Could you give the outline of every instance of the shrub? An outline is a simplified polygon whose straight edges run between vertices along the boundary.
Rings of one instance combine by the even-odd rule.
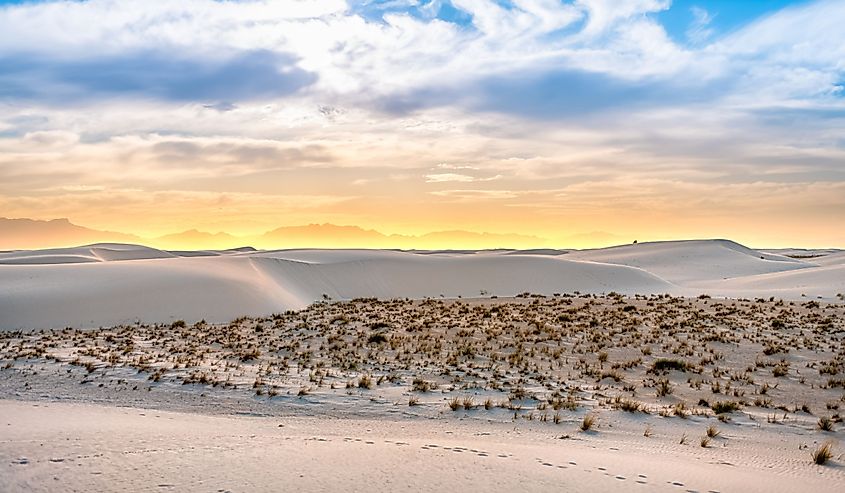
[[[458,411],[461,407],[461,402],[459,398],[457,397],[453,397],[448,403],[449,408],[453,411]]]
[[[675,359],[660,358],[655,361],[652,366],[652,371],[654,372],[668,370],[687,371],[689,368],[689,364],[683,360]]]
[[[661,379],[657,381],[656,392],[658,397],[662,397],[667,395],[672,394],[673,390],[671,384],[668,379]]]
[[[588,414],[584,416],[584,417],[580,426],[581,431],[589,431],[595,426],[596,422],[596,418],[593,414]]]
[[[412,383],[412,390],[420,392],[427,392],[435,387],[435,385],[431,383],[426,381],[419,377],[415,377]]]
[[[739,402],[727,401],[720,401],[712,404],[711,409],[717,414],[730,413],[739,410],[740,406]]]
[[[387,342],[387,338],[384,334],[380,333],[374,333],[369,336],[367,340],[368,345],[369,344],[381,344]]]
[[[829,442],[822,445],[818,448],[812,453],[812,457],[815,464],[819,465],[823,465],[832,458],[832,444]]]
[[[818,421],[818,426],[820,430],[825,431],[833,431],[833,427],[834,421],[829,417],[821,417]]]
[[[371,389],[373,385],[373,383],[371,377],[367,375],[364,375],[359,378],[358,385],[357,383],[358,388],[367,389]]]
[[[640,402],[634,401],[629,399],[625,399],[617,396],[612,403],[612,407],[615,409],[633,413],[638,412],[644,411],[644,405]]]

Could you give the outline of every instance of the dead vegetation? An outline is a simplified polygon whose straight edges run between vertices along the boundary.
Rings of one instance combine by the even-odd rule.
[[[390,300],[360,299],[344,302],[320,302],[300,311],[290,311],[263,318],[241,318],[226,324],[176,322],[156,325],[139,324],[98,329],[0,333],[0,367],[9,372],[23,372],[21,363],[36,361],[85,369],[83,382],[106,381],[113,369],[133,369],[148,386],[176,383],[226,391],[249,390],[258,397],[378,394],[392,388],[406,396],[401,400],[413,407],[494,412],[505,410],[518,418],[561,423],[564,414],[585,406],[679,418],[695,415],[718,415],[726,422],[731,414],[761,408],[783,411],[784,415],[812,416],[808,400],[828,409],[827,415],[818,419],[818,428],[833,433],[845,380],[845,310],[844,306],[764,300],[726,300],[676,298],[662,295],[626,297],[612,293],[606,296],[578,295],[543,296],[524,294],[514,299],[445,300]]]

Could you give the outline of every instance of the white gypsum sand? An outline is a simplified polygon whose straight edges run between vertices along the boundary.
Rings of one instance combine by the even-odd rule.
[[[413,487],[513,490],[627,491],[633,488],[700,491],[793,490],[838,491],[843,485],[840,406],[845,405],[845,356],[842,351],[845,326],[844,305],[811,301],[694,299],[616,294],[459,300],[375,300],[323,303],[265,318],[244,318],[225,324],[132,325],[101,329],[3,333],[0,342],[0,415],[9,417],[0,434],[6,476],[15,488],[59,490],[53,481],[83,489],[102,489],[105,483],[129,489],[168,488],[179,490],[234,489],[272,490],[282,483],[300,489],[388,490]],[[826,465],[814,464],[811,453],[830,442],[833,453]],[[585,432],[585,419],[596,418]]]
[[[3,427],[0,456],[3,481],[0,491],[304,491],[385,491],[414,490],[603,492],[608,491],[838,491],[844,478],[840,470],[806,466],[808,452],[797,448],[783,449],[780,435],[759,435],[755,429],[725,430],[709,449],[695,443],[678,444],[684,426],[661,427],[649,438],[642,437],[642,422],[621,414],[616,421],[602,423],[601,431],[593,434],[577,433],[572,423],[554,430],[538,422],[488,423],[479,420],[345,419],[246,417],[224,417],[83,404],[0,401],[0,423]],[[573,438],[560,439],[565,432]]]
[[[687,296],[706,294],[716,297],[769,297],[842,301],[837,297],[845,292],[845,257],[839,251],[800,251],[798,257],[755,251],[724,239],[646,243],[595,250],[573,251],[535,251],[425,252],[382,250],[298,250],[266,251],[240,250],[185,252],[168,252],[132,245],[108,244],[49,250],[0,253],[0,329],[84,327],[95,327],[137,322],[205,321],[220,323],[242,316],[264,316],[287,309],[300,309],[326,297],[337,300],[370,297],[448,298],[488,296],[512,296],[526,291],[539,294],[574,293],[669,294]]]

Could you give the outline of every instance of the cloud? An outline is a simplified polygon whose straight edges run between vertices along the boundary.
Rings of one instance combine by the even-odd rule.
[[[457,189],[443,190],[430,192],[431,195],[438,196],[459,201],[472,202],[480,200],[496,200],[511,199],[519,197],[523,195],[521,192],[508,190],[479,190]]]
[[[258,50],[237,53],[213,59],[191,56],[185,53],[137,52],[94,58],[63,59],[40,56],[8,55],[0,58],[0,98],[9,98],[20,101],[37,101],[55,104],[68,104],[120,97],[124,98],[159,99],[173,102],[272,99],[289,95],[315,82],[316,76],[296,66],[294,57],[286,54]]]
[[[687,37],[670,38],[661,19],[669,0],[559,0],[257,1],[172,0],[152,2],[91,0],[82,2],[32,2],[0,9],[0,198],[26,197],[31,208],[59,185],[186,192],[185,204],[207,192],[218,201],[220,191],[333,195],[350,189],[366,195],[355,208],[323,210],[357,224],[356,212],[379,222],[381,207],[404,219],[437,208],[436,217],[478,219],[488,213],[472,204],[502,202],[496,217],[519,208],[513,224],[523,224],[527,209],[557,226],[568,214],[610,209],[615,196],[636,210],[654,203],[667,208],[698,194],[712,201],[704,204],[721,213],[747,206],[744,193],[759,199],[776,192],[783,203],[827,202],[827,217],[845,218],[842,204],[830,199],[843,181],[845,46],[845,3],[837,1],[804,2],[727,30],[723,15],[699,10]],[[81,193],[91,208],[101,192]],[[61,200],[50,200],[51,211],[61,211]],[[496,190],[476,190],[492,179]],[[688,5],[675,2],[687,20]]]
[[[696,6],[690,8],[693,19],[686,32],[686,36],[689,41],[695,44],[699,44],[702,43],[714,35],[714,30],[710,26],[713,20],[713,18],[709,12],[703,8]]]
[[[481,178],[469,175],[456,173],[435,173],[425,175],[425,181],[428,183],[461,182],[469,183],[470,182],[477,182],[494,181],[503,177],[500,175],[496,175],[491,177]]]

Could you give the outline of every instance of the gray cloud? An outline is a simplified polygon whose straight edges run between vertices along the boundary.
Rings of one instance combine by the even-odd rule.
[[[169,53],[160,51],[145,51],[93,58],[62,59],[39,55],[13,54],[0,57],[0,100],[43,102],[53,104],[69,104],[96,101],[113,97],[130,97],[178,102],[213,102],[226,101],[226,105],[212,104],[215,109],[229,109],[233,102],[282,97],[290,95],[316,81],[316,76],[296,66],[295,58],[286,54],[260,50],[240,52],[229,56],[219,55],[213,58],[190,56],[184,53]]]

